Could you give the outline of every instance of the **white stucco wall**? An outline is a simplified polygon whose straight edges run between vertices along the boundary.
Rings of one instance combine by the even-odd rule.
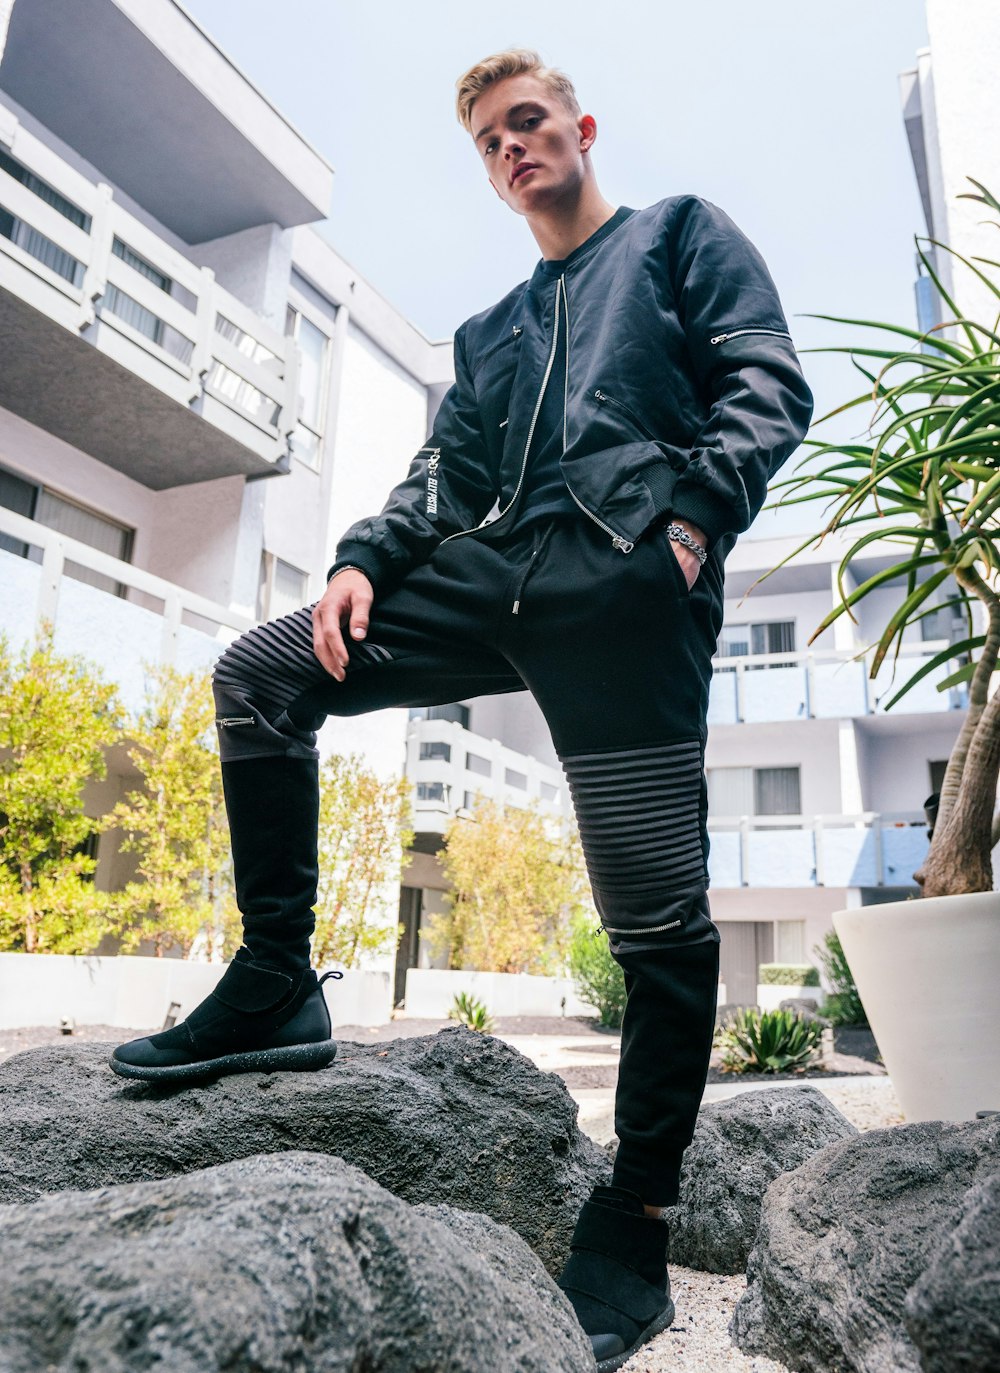
[[[985,184],[996,195],[1000,195],[1000,122],[996,94],[996,73],[1000,52],[1000,7],[992,0],[927,0],[927,12],[933,109],[924,111],[926,129],[929,114],[935,125],[939,168],[932,167],[931,191],[941,199],[934,207],[935,232],[964,256],[997,257],[998,230],[986,221],[996,216],[977,202],[955,199],[961,194],[975,189],[967,181],[970,176]],[[990,324],[997,317],[997,299],[962,266],[954,266],[952,283],[961,308],[974,317]]]
[[[806,721],[799,721],[748,726],[717,726],[709,732],[706,754],[706,768],[721,767],[773,768],[798,766],[800,770],[800,795],[803,815],[839,813],[841,809],[841,787],[838,725],[836,721]]]

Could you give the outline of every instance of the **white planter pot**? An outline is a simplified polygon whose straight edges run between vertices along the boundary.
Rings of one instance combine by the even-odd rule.
[[[907,1120],[967,1120],[980,1109],[1000,1109],[1000,892],[901,901],[835,912],[832,917],[883,1058]]]

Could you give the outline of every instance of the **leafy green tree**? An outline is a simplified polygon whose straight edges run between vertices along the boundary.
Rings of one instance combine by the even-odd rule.
[[[446,911],[430,916],[425,934],[434,953],[448,952],[449,967],[504,972],[548,973],[561,970],[568,953],[571,917],[587,899],[588,888],[578,839],[561,833],[535,808],[501,807],[490,799],[479,798],[470,819],[454,817],[445,831],[441,862],[451,886]]]
[[[120,897],[132,920],[122,935],[122,952],[132,952],[148,939],[157,958],[173,946],[187,957],[200,937],[215,954],[229,955],[239,944],[239,921],[232,890],[231,861],[214,722],[215,710],[209,678],[203,673],[183,673],[168,666],[150,671],[151,691],[146,706],[130,729],[129,757],[144,782],[115,807],[111,819],[124,833],[121,850],[137,854],[137,879],[128,883]]]
[[[579,914],[573,922],[569,959],[570,973],[579,997],[598,1011],[599,1023],[607,1027],[621,1028],[627,997],[623,970],[613,957],[604,930],[599,924],[595,926],[595,918]]]
[[[317,965],[334,960],[349,968],[359,966],[362,955],[390,951],[399,939],[400,925],[386,920],[398,906],[398,886],[413,836],[410,826],[410,784],[403,776],[385,782],[356,755],[333,755],[322,764],[320,781],[318,918],[311,951]]]
[[[57,655],[48,630],[35,645],[13,654],[6,639],[0,636],[0,950],[54,953],[91,953],[114,922],[115,896],[95,889],[93,878],[97,860],[84,851],[89,838],[108,827],[108,817],[85,814],[83,795],[87,783],[106,776],[105,749],[117,739],[123,716],[116,689],[81,658]]]

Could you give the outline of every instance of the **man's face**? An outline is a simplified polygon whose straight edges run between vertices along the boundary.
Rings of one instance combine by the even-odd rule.
[[[586,170],[584,152],[592,145],[597,128],[590,115],[575,117],[535,75],[520,75],[503,79],[489,86],[475,101],[471,113],[473,138],[496,192],[515,211],[524,215],[552,204],[573,191],[583,180]]]

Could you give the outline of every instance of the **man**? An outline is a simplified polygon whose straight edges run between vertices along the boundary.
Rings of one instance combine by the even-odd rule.
[[[676,1202],[682,1152],[691,1139],[706,1076],[714,1024],[719,936],[707,903],[707,801],[703,765],[711,659],[722,620],[723,560],[764,502],[768,478],[796,447],[810,420],[811,405],[773,283],[758,253],[721,210],[694,196],[672,197],[642,211],[610,205],[598,189],[591,158],[597,123],[581,111],[570,81],[527,50],[510,50],[479,63],[458,80],[458,111],[499,198],[525,219],[543,255],[529,280],[459,328],[455,338],[455,383],[441,404],[431,435],[380,514],[351,526],[341,542],[319,603],[251,631],[226,650],[214,672],[223,773],[245,942],[214,993],[178,1027],[117,1049],[112,1066],[126,1075],[171,1079],[256,1068],[321,1066],[336,1052],[309,950],[316,888],[317,729],[325,717],[529,689],[543,710],[571,788],[597,908],[628,989],[617,1096],[614,1186],[597,1188],[582,1210],[561,1284],[593,1342],[600,1369],[613,1369],[672,1320],[662,1209]]]

